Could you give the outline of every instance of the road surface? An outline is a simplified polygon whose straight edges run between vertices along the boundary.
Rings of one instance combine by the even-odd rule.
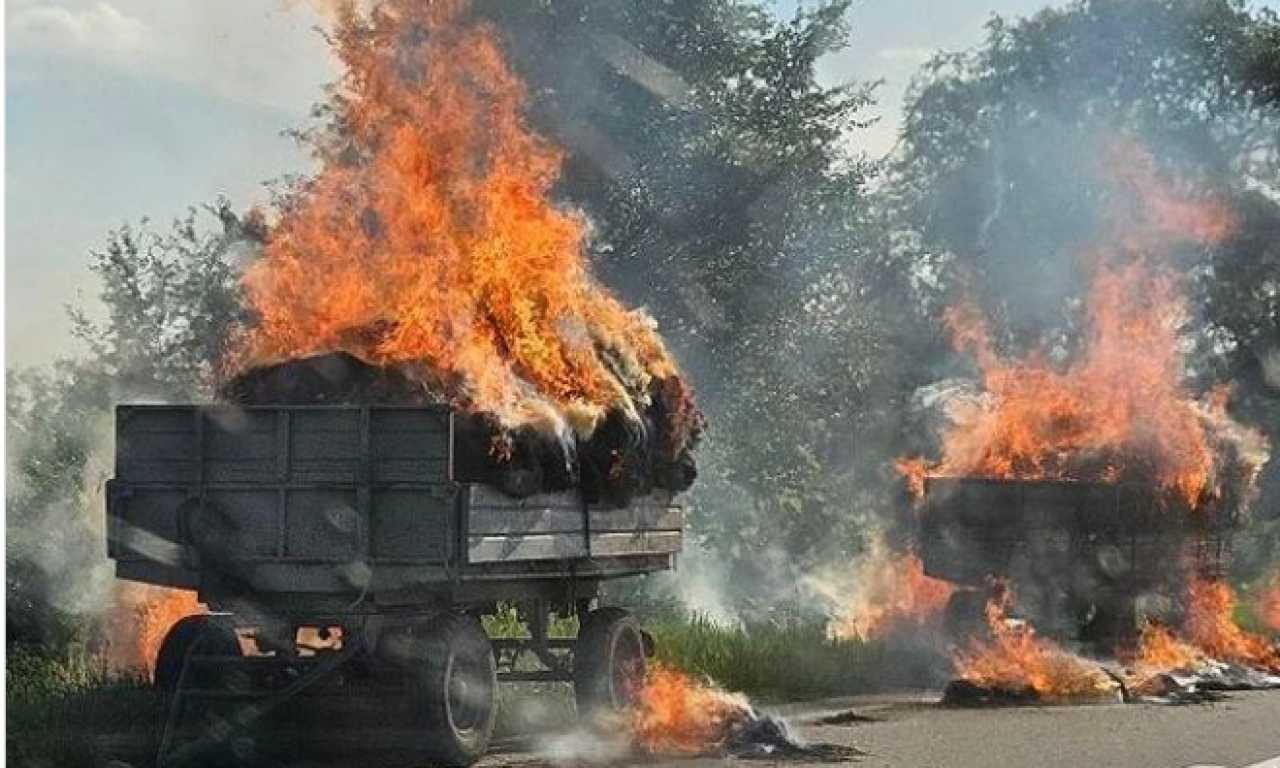
[[[1280,768],[1280,691],[1231,693],[1228,700],[1208,705],[1174,706],[1127,704],[1063,707],[962,710],[942,709],[919,697],[884,697],[841,700],[785,708],[783,712],[810,741],[855,747],[865,754],[847,763],[803,763],[813,768],[832,764],[862,768],[1002,768],[1009,765],[1036,768],[1186,768],[1206,766]],[[509,751],[485,759],[484,766],[578,764],[593,762],[593,744],[572,737],[558,741],[508,745]],[[630,761],[616,757],[604,761],[613,766],[673,765],[688,768],[723,765],[720,759]],[[819,719],[844,713],[845,725],[818,725]],[[741,768],[770,762],[733,761]]]
[[[953,710],[892,702],[853,710],[882,720],[839,727],[805,727],[802,732],[812,740],[852,744],[868,754],[858,763],[866,768],[993,768],[997,766],[1036,766],[1040,768],[1184,768],[1198,765],[1247,766],[1280,756],[1280,691],[1234,693],[1229,700],[1209,705],[1186,706],[1124,705],[976,710]]]

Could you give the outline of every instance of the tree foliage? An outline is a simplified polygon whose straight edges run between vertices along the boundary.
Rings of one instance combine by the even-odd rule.
[[[208,381],[227,338],[241,320],[236,264],[252,255],[260,231],[235,215],[223,200],[203,212],[218,223],[212,228],[202,224],[200,212],[193,209],[166,232],[154,230],[147,221],[109,233],[104,249],[91,253],[89,267],[99,277],[102,318],[91,318],[83,308],[70,309],[76,336],[85,344],[85,355],[43,368],[7,370],[7,595],[10,639],[22,642],[63,643],[77,635],[110,598],[111,572],[102,544],[102,485],[111,470],[111,413],[116,402],[185,399],[208,395]]]

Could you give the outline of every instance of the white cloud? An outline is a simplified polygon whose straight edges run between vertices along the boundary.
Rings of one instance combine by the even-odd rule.
[[[289,0],[205,0],[198,2],[175,2],[171,0],[11,0],[5,5],[12,73],[25,84],[115,73],[160,81],[176,81],[235,102],[266,107],[304,116],[311,104],[321,96],[321,85],[336,75],[336,63],[315,28],[323,19],[310,5]]]
[[[123,12],[109,2],[98,2],[89,7],[73,8],[50,4],[16,3],[11,5],[8,20],[8,43],[15,52],[59,55],[95,59],[127,56],[137,52],[147,44],[151,32],[147,24]]]

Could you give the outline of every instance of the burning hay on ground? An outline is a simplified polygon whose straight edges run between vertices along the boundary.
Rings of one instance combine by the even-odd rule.
[[[857,749],[802,740],[786,720],[757,709],[745,695],[726,691],[709,680],[663,665],[650,668],[645,685],[637,692],[634,712],[599,714],[575,730],[540,739],[537,751],[552,763],[612,763],[636,756],[648,759],[690,759],[711,757],[799,762],[825,762],[849,760],[861,754]]]
[[[749,759],[787,759],[800,762],[816,760],[826,761],[848,759],[856,756],[857,751],[831,745],[807,743],[796,734],[785,720],[757,710],[744,695],[726,692],[710,682],[671,668],[660,667],[651,670],[634,718],[633,729],[636,751],[655,757],[685,757],[716,756]]]
[[[745,696],[728,692],[688,674],[669,668],[660,667],[651,671],[641,695],[635,722],[635,737],[638,749],[646,753],[659,756],[699,756],[713,754],[735,755],[745,751],[801,748],[782,722],[759,714]]]
[[[962,706],[1028,703],[1032,704],[1117,702],[1120,698],[1120,684],[1096,664],[1063,648],[1051,639],[1040,636],[1031,624],[1008,617],[1014,594],[1004,585],[996,585],[995,594],[986,606],[986,617],[990,631],[990,639],[972,639],[967,646],[956,651],[953,658],[959,678],[948,687],[943,700],[944,704]]]
[[[626,307],[592,277],[586,254],[586,222],[551,200],[563,153],[527,128],[525,86],[506,63],[493,29],[470,18],[466,2],[381,2],[366,21],[350,10],[343,13],[334,40],[347,69],[332,134],[316,143],[322,170],[283,209],[268,233],[262,258],[249,268],[243,281],[253,322],[231,355],[221,392],[227,400],[243,404],[396,403],[445,402],[466,415],[470,463],[476,472],[513,495],[581,486],[591,495],[621,505],[653,488],[685,491],[696,475],[692,452],[704,425],[687,385],[647,314]]]
[[[1011,593],[1001,586],[987,608],[991,639],[972,639],[967,646],[954,652],[953,658],[959,677],[945,689],[943,705],[962,707],[988,706],[1115,703],[1120,701],[1165,704],[1209,703],[1220,699],[1223,691],[1280,688],[1280,673],[1274,665],[1278,649],[1260,636],[1241,631],[1218,606],[1194,605],[1187,625],[1213,625],[1212,632],[1231,638],[1226,641],[1199,637],[1196,645],[1180,639],[1170,628],[1154,623],[1144,625],[1137,653],[1122,661],[1093,659],[1070,651],[1053,640],[1039,635],[1028,622],[1010,618],[1006,613],[1011,603]],[[1228,642],[1235,650],[1227,651],[1221,643]]]
[[[1215,660],[1262,670],[1269,673],[1280,674],[1280,648],[1263,636],[1242,629],[1235,620],[1236,597],[1227,582],[1193,578],[1187,585],[1184,627],[1187,640]]]
[[[1224,657],[1216,658],[1203,641],[1194,644],[1182,639],[1168,627],[1150,622],[1143,627],[1137,654],[1112,672],[1123,685],[1126,700],[1165,704],[1196,703],[1219,700],[1222,691],[1261,689],[1280,687],[1280,676],[1268,667],[1264,652],[1253,658],[1231,660]],[[1250,637],[1260,650],[1266,648],[1264,639],[1242,632],[1232,621],[1230,634]],[[1220,614],[1218,619],[1201,618],[1191,619],[1189,623],[1218,622],[1223,620]],[[1211,608],[1202,604],[1191,610],[1202,611]]]

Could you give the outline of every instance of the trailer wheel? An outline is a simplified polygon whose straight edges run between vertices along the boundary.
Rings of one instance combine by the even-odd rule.
[[[987,596],[984,591],[961,587],[953,592],[944,609],[943,618],[943,627],[948,637],[953,641],[963,643],[973,638],[983,636],[988,630],[985,614]]]
[[[188,655],[195,653],[205,656],[239,656],[241,651],[234,633],[228,626],[207,615],[191,615],[181,619],[172,626],[166,635],[158,651],[155,661],[153,682],[162,695],[169,699],[176,693]]]
[[[496,715],[496,663],[490,642],[476,618],[449,613],[426,626],[427,652],[422,680],[428,730],[424,751],[432,763],[453,768],[471,765],[484,754],[492,734]]]
[[[647,643],[645,634],[629,612],[616,608],[601,608],[587,614],[583,618],[574,649],[574,685],[579,715],[585,717],[598,712],[616,712],[632,708],[644,683]]]

